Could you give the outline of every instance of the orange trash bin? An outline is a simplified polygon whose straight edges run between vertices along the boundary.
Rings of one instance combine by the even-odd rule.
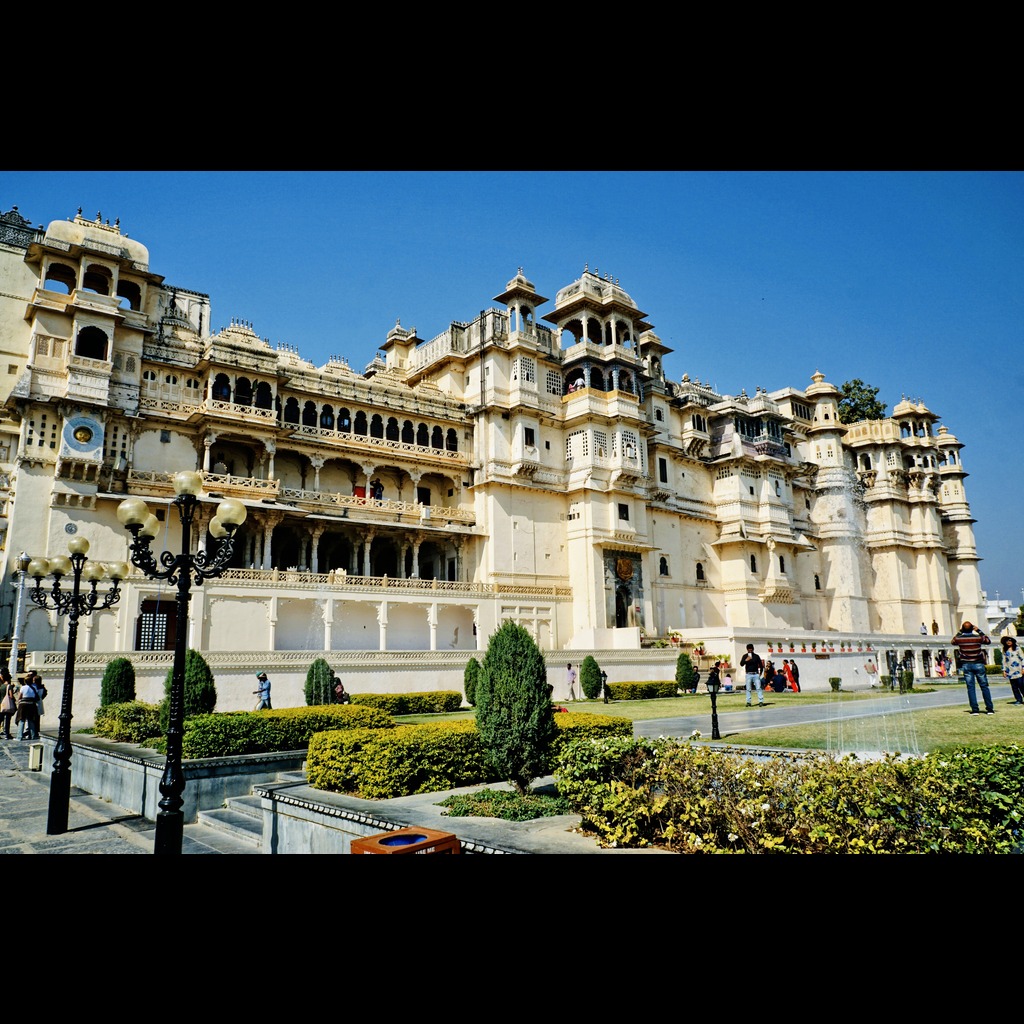
[[[461,854],[461,843],[454,834],[430,829],[409,827],[352,840],[350,844],[350,854]]]

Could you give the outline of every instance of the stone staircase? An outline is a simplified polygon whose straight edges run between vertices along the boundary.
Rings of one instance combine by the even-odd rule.
[[[227,798],[223,807],[199,811],[195,823],[184,825],[183,838],[213,852],[224,854],[262,854],[263,811],[260,797],[252,795]],[[283,772],[278,775],[278,783],[306,783],[306,772]]]

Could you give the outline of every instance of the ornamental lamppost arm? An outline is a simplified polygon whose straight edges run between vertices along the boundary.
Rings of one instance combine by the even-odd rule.
[[[49,836],[67,832],[71,778],[71,762],[72,752],[70,735],[78,625],[79,618],[96,610],[110,607],[120,599],[119,583],[129,574],[128,565],[123,562],[103,563],[86,559],[90,543],[83,537],[75,536],[68,543],[70,557],[61,555],[50,559],[34,558],[28,563],[27,572],[35,581],[35,586],[29,595],[36,605],[68,617],[68,640],[58,733],[50,782],[47,828]],[[99,583],[105,579],[111,580],[111,588],[101,600],[97,590]],[[54,577],[49,595],[44,591],[42,580],[48,576]],[[70,592],[62,586],[62,581],[70,575],[74,583]],[[89,586],[83,594],[81,584],[83,577]]]
[[[213,556],[202,550],[191,554],[191,532],[202,484],[202,476],[196,471],[182,471],[174,475],[175,505],[181,522],[181,551],[177,554],[165,550],[156,559],[150,545],[159,532],[159,523],[141,498],[129,498],[119,504],[117,518],[131,534],[130,561],[152,580],[164,580],[176,588],[176,632],[170,696],[165,769],[159,787],[161,795],[155,829],[154,854],[178,854],[182,853],[184,776],[182,768],[182,750],[188,611],[192,581],[198,587],[205,579],[220,576],[232,555],[235,532],[245,520],[247,513],[243,504],[235,499],[225,499],[218,505],[215,518],[210,523],[209,532],[220,544]]]

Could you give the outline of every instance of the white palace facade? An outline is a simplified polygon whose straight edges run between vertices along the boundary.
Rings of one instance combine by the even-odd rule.
[[[73,533],[89,539],[91,560],[127,560],[128,535],[114,513],[126,496],[144,497],[163,524],[155,549],[182,550],[170,479],[181,469],[199,469],[205,486],[191,549],[213,543],[205,528],[222,497],[239,498],[248,510],[230,570],[192,590],[189,644],[251,660],[292,652],[307,666],[310,652],[451,652],[460,667],[504,620],[521,622],[547,652],[633,651],[673,632],[737,653],[749,637],[797,643],[919,642],[922,622],[946,641],[962,619],[982,619],[984,603],[959,441],[925,405],[904,399],[887,419],[841,424],[838,389],[815,371],[806,386],[722,394],[694,379],[668,380],[662,367],[669,349],[619,282],[587,270],[547,300],[519,270],[481,313],[426,341],[396,322],[359,371],[341,356],[316,366],[290,344],[270,344],[242,319],[214,330],[209,295],[169,284],[150,268],[148,250],[109,222],[80,215],[35,228],[15,208],[0,215],[0,539],[3,569],[0,635],[15,633],[18,555],[63,555]],[[167,651],[174,646],[174,594],[134,573],[115,608],[81,621],[77,650],[105,659],[113,652]],[[20,633],[30,652],[63,652],[67,623],[28,601]]]

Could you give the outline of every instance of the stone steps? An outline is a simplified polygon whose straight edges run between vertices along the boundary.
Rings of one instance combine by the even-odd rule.
[[[262,845],[263,815],[260,797],[250,795],[228,798],[223,807],[199,811],[196,823],[185,827],[184,832],[192,838],[221,852],[260,853]]]

